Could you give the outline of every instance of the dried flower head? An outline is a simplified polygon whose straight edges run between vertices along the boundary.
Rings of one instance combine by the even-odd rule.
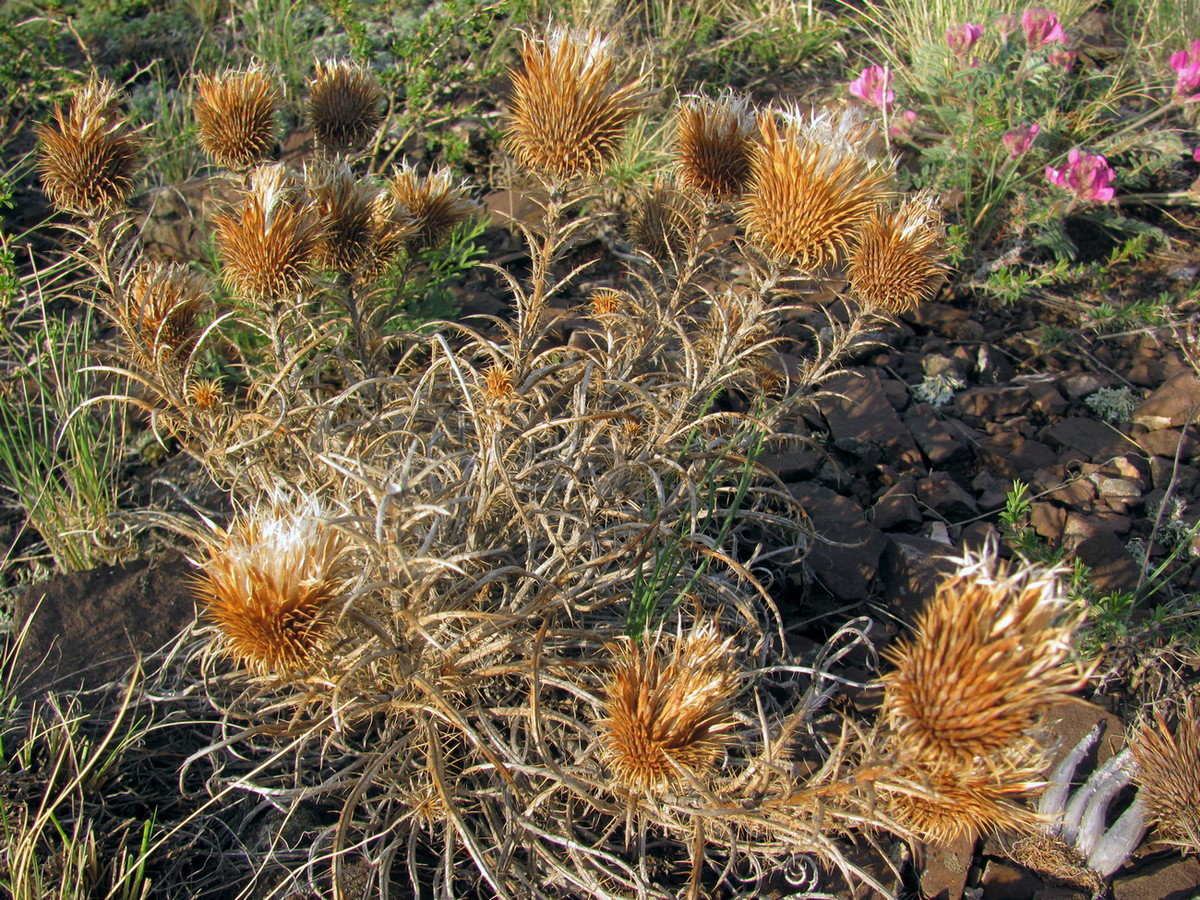
[[[747,98],[728,91],[717,98],[695,97],[686,98],[676,117],[676,155],[681,185],[705,197],[718,201],[737,198],[745,189],[750,175],[750,164],[755,126],[755,118]]]
[[[228,71],[216,76],[198,76],[194,111],[198,123],[200,146],[215,164],[234,169],[246,168],[264,159],[276,144],[276,113],[281,101],[281,92],[276,82],[263,67],[256,65],[242,71]]]
[[[555,27],[541,40],[526,36],[521,49],[524,72],[514,73],[511,121],[506,133],[507,147],[521,166],[555,180],[597,176],[616,156],[627,125],[640,108],[641,77],[620,86],[616,82],[616,61],[610,40],[593,31],[582,33]]]
[[[684,253],[692,236],[700,226],[699,211],[694,200],[677,189],[670,178],[656,177],[653,185],[638,197],[629,225],[629,236],[634,245],[656,259],[663,261],[678,257]]]
[[[618,649],[619,656],[605,684],[605,718],[600,722],[603,759],[622,788],[635,794],[650,795],[688,784],[692,778],[702,781],[711,773],[734,725],[729,702],[737,686],[731,651],[731,639],[722,639],[714,624],[702,624],[677,640],[669,659],[663,660],[664,653],[657,640],[645,648],[628,639]]]
[[[364,149],[383,119],[384,93],[374,73],[350,61],[336,60],[318,64],[315,77],[310,86],[307,105],[309,118],[317,143],[333,151],[347,151]]]
[[[436,247],[445,241],[456,226],[474,213],[478,206],[467,198],[468,185],[464,182],[455,184],[448,169],[438,168],[422,179],[412,166],[406,163],[388,179],[385,189],[393,208],[397,211],[397,220],[402,215],[408,219],[412,229],[406,239],[418,248]]]
[[[220,410],[224,403],[224,392],[219,380],[211,379],[202,379],[189,384],[187,391],[187,396],[189,401],[195,409],[204,412],[214,412]]]
[[[621,292],[612,288],[598,288],[592,292],[588,298],[592,313],[597,318],[617,314],[622,310],[623,300]]]
[[[897,315],[914,310],[923,302],[931,300],[946,277],[944,230],[942,217],[931,197],[922,193],[905,201],[899,210],[889,212],[881,208],[876,210],[861,227],[850,257],[848,272],[852,289],[863,305]]]
[[[211,300],[207,282],[203,277],[189,271],[186,266],[176,263],[152,263],[140,267],[133,273],[125,295],[124,309],[114,312],[134,356],[143,364],[162,364],[178,360],[190,353],[198,337],[197,318]]]
[[[1028,566],[1010,572],[991,551],[957,560],[958,570],[940,584],[934,597],[918,617],[914,634],[897,642],[885,655],[896,668],[884,677],[883,713],[901,757],[928,772],[940,767],[970,768],[976,758],[994,758],[1022,747],[1035,754],[1031,733],[1048,707],[1083,685],[1087,677],[1071,660],[1072,637],[1080,619],[1067,613],[1067,603],[1055,573]]]
[[[314,260],[316,267],[350,274],[369,260],[375,248],[376,238],[375,203],[379,190],[369,181],[358,178],[346,162],[340,160],[334,163],[319,163],[305,167],[305,179],[314,210],[325,223],[325,229],[316,247]]]
[[[505,365],[497,363],[488,367],[484,374],[484,382],[480,389],[481,398],[487,403],[494,406],[505,406],[517,397],[517,393],[512,371]]]
[[[259,674],[289,675],[311,667],[326,643],[331,627],[330,605],[341,593],[347,568],[347,541],[339,532],[321,522],[318,509],[303,511],[258,511],[241,516],[227,531],[219,531],[207,548],[208,557],[193,586],[219,630],[227,652]]]
[[[291,175],[281,165],[260,167],[252,173],[250,187],[237,207],[215,217],[216,235],[223,262],[223,277],[233,292],[242,299],[258,303],[276,302],[295,297],[308,282],[325,229],[325,222],[308,201]]]
[[[1138,765],[1137,779],[1151,815],[1157,820],[1159,835],[1166,841],[1182,847],[1185,852],[1200,853],[1200,699],[1193,695],[1187,701],[1172,732],[1163,716],[1155,711],[1157,729],[1144,722],[1132,740],[1132,751]]]
[[[875,135],[872,128],[853,107],[836,113],[824,112],[808,117],[793,113],[780,114],[768,111],[759,116],[760,140],[753,146],[750,181],[741,218],[751,240],[780,263],[813,271],[833,263],[847,250],[855,233],[882,201],[889,174],[879,160],[868,153],[868,145]]]
[[[123,206],[131,193],[140,163],[141,140],[131,129],[119,107],[120,96],[115,87],[106,81],[92,80],[74,94],[66,110],[56,103],[53,125],[43,124],[35,129],[40,143],[38,166],[45,191],[58,209],[88,216],[96,215]]]

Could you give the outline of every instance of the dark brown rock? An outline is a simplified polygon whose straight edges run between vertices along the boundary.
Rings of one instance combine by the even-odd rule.
[[[1047,417],[1056,417],[1062,415],[1069,406],[1068,402],[1056,386],[1056,379],[1048,375],[1019,376],[1015,381],[1028,389],[1032,407]]]
[[[963,414],[989,420],[1004,419],[1021,414],[1030,403],[1030,393],[1026,386],[999,386],[974,388],[959,392],[955,397],[955,405]]]
[[[1075,548],[1075,557],[1090,568],[1092,582],[1099,591],[1106,592],[1121,590],[1135,590],[1139,579],[1139,568],[1128,552],[1123,541],[1110,532],[1100,531],[1082,540]]]
[[[1200,380],[1192,370],[1186,369],[1177,372],[1147,397],[1133,416],[1133,422],[1153,431],[1165,428],[1177,428],[1200,421]]]
[[[1050,541],[1057,541],[1062,535],[1067,519],[1067,511],[1056,504],[1043,501],[1034,501],[1030,507],[1030,524],[1038,535]]]
[[[1078,417],[1071,417],[1063,420],[1043,430],[1041,437],[1051,445],[1069,448],[1078,451],[1084,458],[1097,461],[1110,459],[1137,450],[1137,445],[1120,432],[1111,426],[1094,419]]]
[[[820,405],[829,427],[831,438],[845,446],[852,444],[875,445],[883,449],[895,460],[901,460],[909,466],[919,466],[922,461],[919,450],[884,392],[877,372],[867,369],[849,371],[830,378],[825,387],[827,393]]]
[[[1030,897],[1043,886],[1042,880],[1029,870],[1008,860],[988,859],[981,881],[983,900],[1013,900],[1017,898]]]
[[[1183,858],[1176,857],[1153,861],[1114,878],[1112,892],[1113,900],[1195,900],[1200,893],[1200,859],[1193,857]]]
[[[879,577],[885,587],[884,598],[892,609],[909,621],[934,594],[939,584],[957,568],[948,558],[954,550],[941,543],[916,535],[893,534],[887,537],[887,544],[880,560]]]
[[[810,483],[791,484],[790,489],[812,522],[815,532],[815,539],[806,561],[816,579],[838,598],[848,600],[866,600],[885,545],[885,539],[880,530],[866,520],[861,507],[855,502],[824,487]]]
[[[928,404],[920,404],[912,407],[904,419],[904,423],[931,466],[943,466],[955,459],[963,456],[968,452],[969,447],[961,432],[946,421],[938,418],[933,407]]]
[[[1047,468],[1055,464],[1058,460],[1057,456],[1046,444],[1024,438],[1018,432],[1001,430],[994,434],[982,438],[978,447],[980,459],[984,464],[1009,480],[1019,477],[1029,480],[1028,476],[1039,469]]]
[[[948,844],[928,845],[926,856],[926,865],[921,877],[921,896],[938,900],[959,900],[963,894],[974,853],[974,841],[965,837],[960,838]]]
[[[922,504],[947,520],[955,522],[971,518],[978,514],[979,510],[972,496],[945,472],[933,472],[928,477],[920,479],[917,483],[917,496]]]
[[[915,479],[910,475],[904,477],[897,483],[886,489],[872,507],[872,522],[879,529],[886,530],[909,524],[919,524],[922,520],[921,510],[917,502]]]
[[[1184,459],[1195,459],[1200,450],[1200,441],[1197,441],[1192,430],[1185,431],[1181,429],[1162,429],[1139,435],[1135,438],[1135,443],[1145,456],[1161,456],[1175,458],[1177,454]],[[1181,451],[1179,446],[1182,441],[1183,446]]]

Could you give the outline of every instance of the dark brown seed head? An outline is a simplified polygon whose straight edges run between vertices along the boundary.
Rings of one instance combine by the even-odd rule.
[[[217,76],[198,76],[194,110],[198,124],[201,147],[214,163],[232,169],[245,169],[265,159],[275,145],[277,129],[276,113],[281,101],[281,92],[275,80],[259,65],[242,71],[229,71]]]
[[[133,190],[135,176],[140,166],[141,139],[129,127],[119,105],[120,96],[115,88],[106,81],[93,80],[75,93],[65,110],[59,105],[55,106],[54,125],[40,124],[36,130],[39,141],[38,166],[46,193],[58,209],[80,215],[93,216],[117,209],[125,204]]]
[[[945,237],[942,217],[929,196],[921,194],[908,200],[894,213],[878,208],[862,225],[851,253],[848,269],[852,291],[864,306],[895,315],[913,311],[922,303],[932,299],[945,279],[948,268],[945,262]]]
[[[143,265],[134,272],[126,292],[124,309],[114,313],[135,358],[143,365],[159,365],[177,362],[190,353],[198,337],[197,320],[211,299],[206,281],[179,263]]]
[[[403,240],[420,249],[438,246],[448,238],[455,227],[474,213],[478,208],[467,196],[467,184],[461,183],[455,184],[448,169],[435,169],[427,177],[421,178],[412,166],[406,163],[389,179],[385,188],[391,207],[397,211],[393,217],[402,222],[406,218],[411,230]]]
[[[379,191],[370,181],[358,178],[344,161],[306,166],[305,177],[314,210],[325,223],[325,230],[316,248],[314,260],[316,267],[346,273],[353,273],[369,261],[375,249],[377,235],[375,216],[375,205]]]
[[[676,155],[681,186],[700,195],[716,201],[733,199],[741,195],[749,181],[755,122],[747,99],[728,92],[715,99],[700,97],[686,97],[676,116]]]
[[[352,62],[340,60],[318,64],[316,76],[310,87],[308,102],[308,116],[317,142],[330,151],[343,152],[364,149],[374,134],[383,118],[384,93],[375,74]]]
[[[677,258],[685,252],[691,238],[701,226],[700,213],[695,200],[677,189],[671,179],[656,177],[654,184],[639,196],[630,221],[629,236],[635,246],[661,261]]]

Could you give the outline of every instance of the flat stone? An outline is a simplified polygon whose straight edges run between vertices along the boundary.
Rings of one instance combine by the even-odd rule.
[[[903,476],[899,482],[886,489],[872,507],[872,522],[879,529],[886,530],[909,524],[919,524],[923,518],[917,501],[915,480],[910,476]]]
[[[948,844],[938,843],[927,845],[925,867],[920,880],[922,896],[944,900],[961,900],[974,854],[974,840],[963,836]]]
[[[919,404],[912,407],[904,418],[904,423],[931,466],[941,466],[967,453],[969,448],[961,433],[947,422],[938,418],[933,407],[927,404]]]
[[[1142,494],[1142,484],[1135,479],[1115,477],[1100,475],[1094,475],[1089,478],[1095,483],[1098,497],[1103,500],[1110,499],[1120,499],[1127,500],[1131,498],[1140,498]]]
[[[1121,874],[1114,878],[1112,888],[1112,900],[1195,900],[1200,893],[1200,859],[1193,856],[1184,858],[1172,858],[1153,861],[1139,867],[1128,874]]]
[[[910,466],[919,466],[922,462],[921,455],[910,433],[889,401],[876,371],[872,369],[858,369],[845,372],[830,378],[825,387],[826,395],[820,400],[820,407],[828,424],[831,436],[836,442],[879,446],[891,456],[902,460]]]
[[[945,472],[933,472],[928,477],[918,480],[916,486],[918,498],[922,504],[947,520],[954,522],[972,518],[980,512],[972,496]]]
[[[1174,458],[1177,454],[1183,459],[1195,459],[1200,451],[1200,441],[1195,440],[1194,432],[1171,428],[1146,432],[1136,437],[1135,443],[1146,456],[1160,456]],[[1180,451],[1180,442],[1184,445]]]
[[[981,880],[983,900],[1013,900],[1017,898],[1030,897],[1043,886],[1043,881],[1028,869],[1006,860],[988,859]]]
[[[1062,538],[1067,519],[1067,511],[1052,502],[1036,501],[1030,505],[1030,524],[1038,535],[1048,540],[1056,542]]]
[[[790,485],[789,488],[811,520],[815,531],[815,537],[806,562],[816,579],[838,598],[846,600],[863,600],[868,596],[886,541],[879,529],[866,520],[862,508],[855,502],[819,485],[804,482]]]
[[[1074,556],[1090,568],[1091,581],[1099,591],[1106,592],[1121,590],[1134,590],[1137,586],[1140,574],[1137,564],[1126,549],[1125,543],[1112,532],[1099,531],[1082,540],[1074,549]]]
[[[796,446],[777,453],[768,453],[761,456],[759,461],[770,471],[775,473],[781,480],[787,482],[810,478],[819,470],[825,458],[825,454],[819,450],[808,446]]]
[[[1184,463],[1176,464],[1175,459],[1159,456],[1153,456],[1150,461],[1150,474],[1152,487],[1157,490],[1165,491],[1173,480],[1176,485],[1177,489],[1185,493],[1190,493],[1200,480],[1200,468]]]
[[[1056,383],[1056,378],[1046,375],[1017,376],[1015,383],[1023,384],[1028,389],[1031,403],[1034,409],[1048,417],[1056,417],[1062,415],[1068,407],[1069,403],[1059,390]]]
[[[1090,506],[1096,496],[1096,487],[1093,481],[1077,475],[1069,475],[1063,465],[1056,465],[1048,469],[1042,469],[1035,471],[1032,483],[1039,489],[1039,493],[1045,493],[1045,498],[1070,507]]]
[[[1101,387],[1107,386],[1113,383],[1113,379],[1108,376],[1101,376],[1091,373],[1076,373],[1060,378],[1060,385],[1067,396],[1074,400],[1080,400],[1093,393]]]
[[[1177,428],[1200,421],[1200,380],[1192,370],[1186,369],[1177,372],[1147,397],[1133,416],[1133,423],[1154,431],[1166,428]]]
[[[1014,431],[1001,430],[980,440],[978,448],[981,461],[998,473],[1010,480],[1054,465],[1058,460],[1057,455],[1045,444],[1039,441],[1029,440]]]
[[[1104,515],[1099,513],[1091,515],[1081,515],[1074,513],[1069,513],[1063,532],[1064,538],[1069,539],[1073,545],[1103,533],[1115,535],[1123,535],[1128,534],[1132,524],[1128,516],[1113,514]]]
[[[1030,403],[1030,392],[1026,386],[1015,386],[997,387],[979,387],[959,392],[955,397],[955,405],[963,414],[989,420],[1008,418],[1022,413]]]
[[[950,548],[939,542],[917,535],[892,534],[887,536],[886,546],[880,560],[879,576],[884,596],[890,608],[902,612],[909,619],[923,608],[925,603],[932,598],[941,582],[956,570],[956,565],[947,558]]]
[[[880,381],[884,392],[892,408],[899,412],[903,411],[909,406],[910,395],[908,386],[899,380],[892,378],[885,378]]]
[[[1094,419],[1072,416],[1044,429],[1041,434],[1041,438],[1051,445],[1069,448],[1080,452],[1085,458],[1093,460],[1104,460],[1123,455],[1137,449],[1136,444],[1112,426]]]

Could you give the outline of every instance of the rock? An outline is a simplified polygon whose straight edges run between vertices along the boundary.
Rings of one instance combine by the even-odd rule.
[[[963,414],[989,420],[1005,419],[1023,413],[1030,401],[1029,388],[1022,386],[1009,387],[979,387],[959,392],[955,397],[955,405]]]
[[[821,486],[810,483],[797,483],[788,487],[811,520],[815,531],[815,538],[806,562],[816,579],[838,598],[846,600],[863,600],[868,596],[886,541],[880,530],[865,519],[862,508],[853,501]]]
[[[760,457],[761,464],[774,473],[783,481],[788,482],[810,478],[817,473],[826,455],[818,449],[802,444],[774,453],[767,453]]]
[[[1195,487],[1200,477],[1200,469],[1194,466],[1182,463],[1176,465],[1174,459],[1161,456],[1152,456],[1150,462],[1150,472],[1151,484],[1154,489],[1165,491],[1174,479],[1178,491],[1189,494]]]
[[[890,457],[904,461],[909,467],[920,466],[922,459],[916,444],[888,399],[875,370],[850,370],[829,379],[825,387],[828,393],[822,397],[820,407],[828,424],[831,437],[843,446],[859,445],[875,445],[885,450]]]
[[[1048,469],[1039,469],[1033,475],[1031,485],[1035,488],[1035,492],[1044,494],[1046,499],[1051,500],[1068,507],[1078,508],[1082,507],[1089,508],[1096,496],[1096,488],[1094,482],[1077,475],[1068,475],[1063,465],[1056,465]]]
[[[1177,428],[1196,422],[1200,411],[1200,380],[1193,371],[1187,369],[1179,371],[1146,398],[1133,416],[1133,423],[1153,431],[1165,428]]]
[[[981,880],[982,900],[1013,900],[1017,898],[1030,897],[1043,886],[1042,880],[1029,870],[1008,860],[988,859]]]
[[[1053,503],[1041,501],[1034,501],[1030,507],[1030,524],[1038,535],[1050,541],[1057,541],[1062,535],[1067,519],[1067,511]]]
[[[1097,589],[1103,592],[1122,590],[1135,590],[1139,579],[1139,568],[1127,550],[1124,542],[1110,532],[1100,531],[1080,541],[1074,551],[1076,558],[1089,567],[1091,580]]]
[[[974,853],[974,840],[965,837],[961,837],[949,844],[932,844],[927,846],[926,863],[920,882],[922,896],[942,900],[959,900],[963,894]]]
[[[1019,477],[1029,480],[1029,475],[1037,470],[1050,467],[1058,461],[1057,455],[1044,443],[1024,438],[1018,432],[1001,430],[995,434],[982,438],[979,443],[979,455],[982,462],[1009,480]]]
[[[978,515],[979,510],[973,498],[955,481],[946,472],[933,472],[928,477],[920,479],[916,486],[918,498],[922,504],[944,518],[952,522],[968,519]]]
[[[1200,859],[1193,857],[1154,860],[1126,874],[1119,875],[1113,880],[1112,893],[1113,900],[1195,900],[1200,892]]]
[[[1027,375],[1017,377],[1014,382],[1024,385],[1028,390],[1033,408],[1047,417],[1056,417],[1062,415],[1068,407],[1068,403],[1056,386],[1056,379],[1048,375]]]
[[[942,466],[954,459],[965,455],[969,448],[961,433],[936,415],[933,407],[928,404],[917,404],[912,407],[904,419],[904,423],[931,466]]]
[[[1041,438],[1050,444],[1078,451],[1084,458],[1092,460],[1105,460],[1131,452],[1137,448],[1135,443],[1111,426],[1094,419],[1072,416],[1044,429],[1041,434]]]
[[[1196,440],[1192,431],[1172,428],[1150,431],[1137,437],[1135,443],[1146,456],[1160,456],[1174,458],[1177,454],[1183,459],[1194,459],[1200,451],[1200,443]],[[1179,449],[1182,442],[1182,450]]]
[[[910,398],[908,386],[898,379],[890,378],[883,378],[880,383],[890,404],[896,411],[901,412],[907,408]]]
[[[891,486],[882,493],[872,508],[872,522],[878,529],[885,530],[908,524],[919,524],[922,520],[921,510],[917,502],[915,481],[910,474],[902,477],[898,483]]]
[[[1113,379],[1106,376],[1100,376],[1090,373],[1077,373],[1060,378],[1060,385],[1070,399],[1080,400],[1093,393],[1100,388],[1112,384]]]
[[[969,313],[961,308],[943,303],[928,302],[920,304],[912,313],[910,317],[913,322],[929,330],[945,335],[956,335],[963,324],[969,320]]]
[[[1082,515],[1075,513],[1069,513],[1063,531],[1063,537],[1069,544],[1074,545],[1103,533],[1114,535],[1124,535],[1128,533],[1132,523],[1128,517],[1115,514],[1105,514]]]
[[[889,608],[900,613],[908,622],[932,598],[939,584],[958,567],[947,558],[949,549],[941,543],[916,535],[894,534],[887,536],[887,544],[880,560],[879,576],[885,600]]]

